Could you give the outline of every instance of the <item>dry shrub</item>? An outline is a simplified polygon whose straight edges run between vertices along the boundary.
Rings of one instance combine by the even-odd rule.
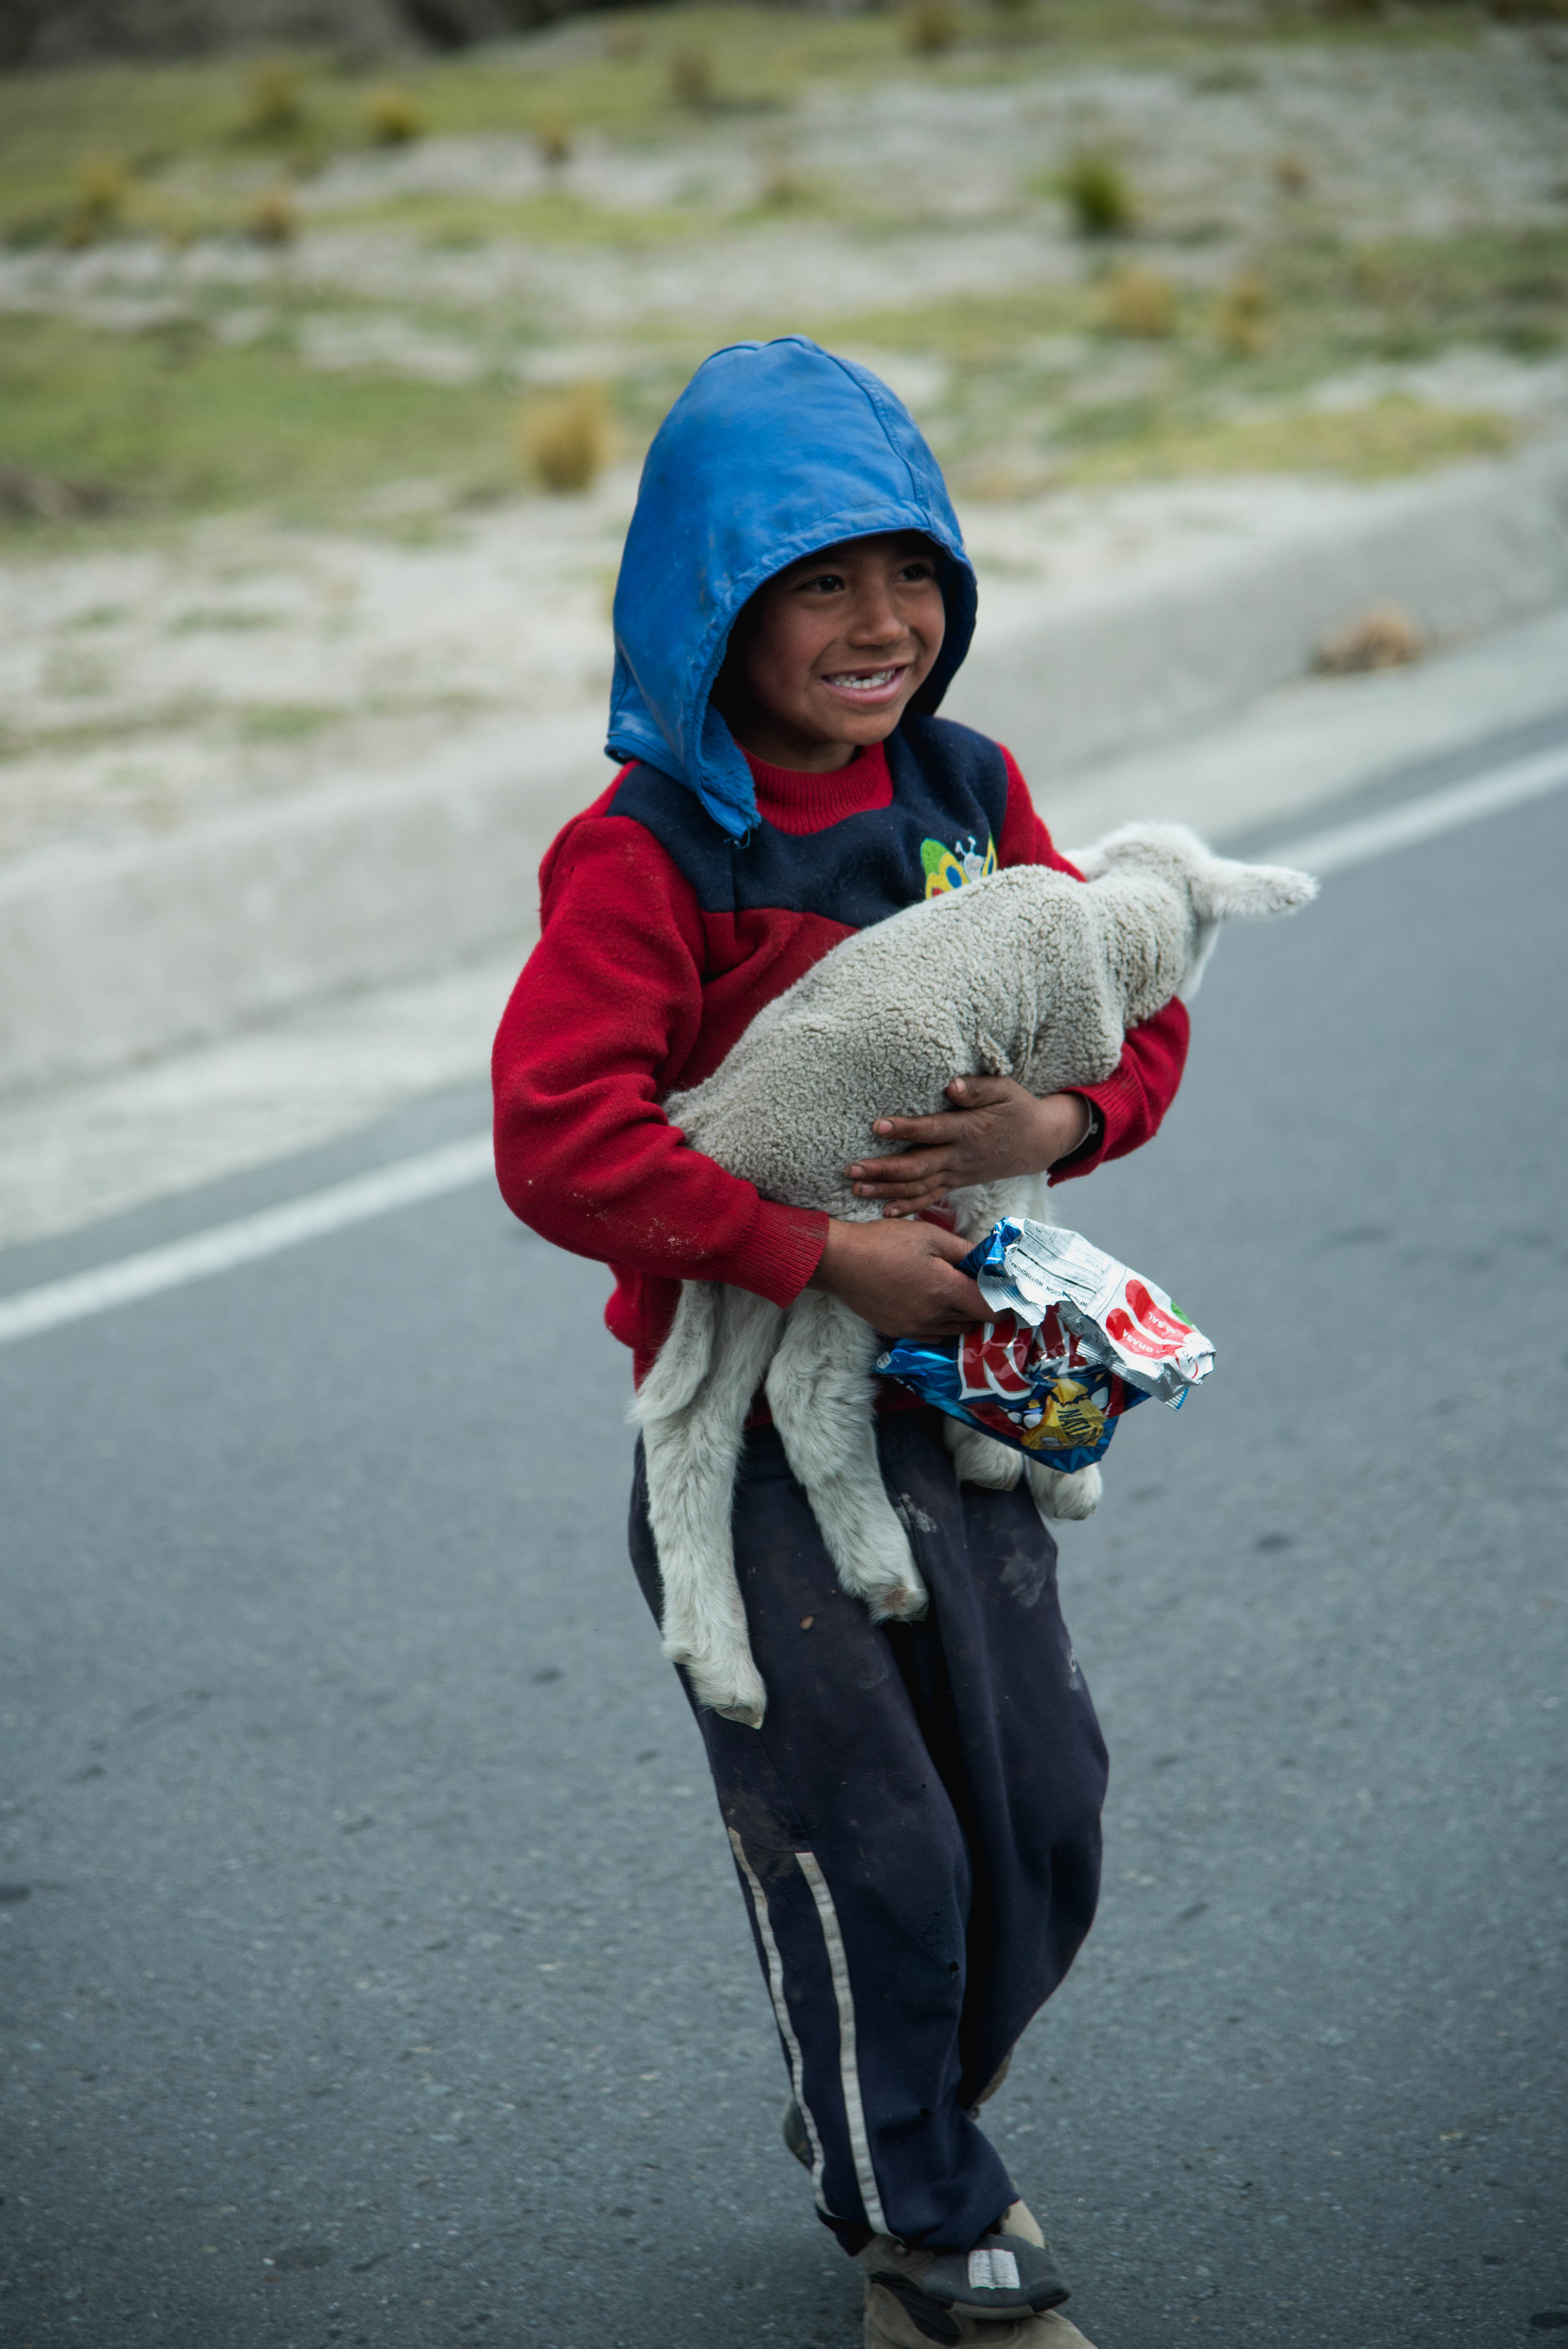
[[[1272,305],[1268,286],[1257,271],[1241,271],[1222,295],[1216,316],[1216,333],[1222,348],[1232,357],[1258,357],[1266,347],[1269,337],[1269,315]]]
[[[1295,197],[1305,195],[1312,184],[1312,174],[1309,167],[1300,155],[1287,152],[1277,157],[1274,168],[1275,182],[1283,193]]]
[[[375,87],[366,97],[364,111],[367,133],[374,145],[392,146],[412,143],[424,136],[428,129],[428,119],[417,98],[404,88],[390,84]]]
[[[1159,340],[1173,334],[1177,325],[1177,297],[1174,286],[1163,274],[1141,264],[1130,264],[1117,269],[1106,282],[1103,323],[1112,334]]]
[[[770,142],[763,147],[760,159],[762,167],[758,197],[758,203],[769,209],[784,210],[800,202],[806,194],[806,186],[795,166],[788,147],[779,142]]]
[[[1128,233],[1133,223],[1137,209],[1127,178],[1117,158],[1103,150],[1084,150],[1075,155],[1062,177],[1061,189],[1071,212],[1078,233],[1088,237],[1108,236]]]
[[[944,53],[955,45],[960,31],[957,14],[950,0],[913,0],[903,19],[903,44],[913,54],[929,56]]]
[[[1342,629],[1323,639],[1316,651],[1313,667],[1320,673],[1330,675],[1352,675],[1407,665],[1420,659],[1427,649],[1424,633],[1408,614],[1395,605],[1383,605],[1371,607]]]
[[[299,232],[300,221],[298,205],[292,191],[287,185],[279,183],[258,197],[246,217],[245,232],[255,243],[274,247],[283,247],[294,242]]]
[[[114,231],[122,219],[129,188],[128,176],[123,164],[109,156],[86,160],[77,171],[76,198],[60,229],[61,242],[71,249],[82,249]]]
[[[685,47],[675,52],[670,63],[670,87],[672,98],[676,104],[692,108],[702,108],[711,104],[714,93],[714,77],[711,56],[705,50]]]
[[[289,137],[303,129],[305,118],[303,76],[298,67],[285,59],[260,59],[251,68],[246,78],[244,102],[237,128],[240,136],[252,139],[274,139]]]
[[[119,502],[116,492],[104,484],[87,481],[73,481],[17,469],[0,469],[0,516],[28,521],[67,521],[111,511]]]
[[[536,141],[542,160],[548,168],[555,169],[564,165],[570,159],[573,150],[573,134],[570,123],[562,116],[547,116],[540,119],[535,126]]]
[[[521,426],[521,451],[529,471],[540,486],[554,493],[580,493],[591,488],[610,455],[610,417],[602,387],[585,384],[556,398],[530,402],[523,411]]]

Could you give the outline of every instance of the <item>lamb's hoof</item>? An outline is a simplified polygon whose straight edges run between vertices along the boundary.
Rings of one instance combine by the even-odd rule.
[[[888,1621],[912,1622],[923,1619],[929,1609],[929,1595],[923,1584],[917,1579],[882,1588],[868,1599],[868,1610],[872,1621],[878,1623]]]
[[[721,1659],[709,1655],[701,1657],[689,1653],[679,1653],[673,1658],[685,1671],[697,1702],[727,1719],[754,1729],[761,1727],[767,1701],[765,1686],[749,1657]]]
[[[1102,1494],[1101,1471],[1096,1463],[1074,1473],[1062,1473],[1031,1461],[1029,1470],[1031,1488],[1040,1515],[1047,1519],[1069,1521],[1088,1519],[1096,1510]]]

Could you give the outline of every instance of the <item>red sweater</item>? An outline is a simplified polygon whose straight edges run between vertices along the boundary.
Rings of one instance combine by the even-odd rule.
[[[789,1305],[815,1272],[825,1241],[827,1216],[776,1204],[684,1143],[659,1106],[666,1096],[709,1075],[755,1015],[858,926],[806,906],[715,906],[645,822],[610,808],[634,769],[626,769],[594,803],[563,827],[542,864],[542,933],[500,1021],[493,1059],[498,1178],[508,1205],[530,1227],[567,1250],[611,1264],[617,1284],[604,1316],[612,1333],[632,1347],[639,1381],[668,1330],[682,1278],[720,1279]],[[1128,1035],[1119,1066],[1104,1083],[1082,1088],[1103,1121],[1098,1145],[1057,1167],[1053,1181],[1139,1147],[1154,1133],[1180,1083],[1189,1038],[1186,1009],[1175,1000]],[[880,745],[831,774],[784,771],[750,760],[762,823],[803,842],[850,818],[892,806],[895,788]],[[1006,804],[995,844],[998,864],[1041,864],[1082,878],[1055,849],[1011,756],[1004,751]]]

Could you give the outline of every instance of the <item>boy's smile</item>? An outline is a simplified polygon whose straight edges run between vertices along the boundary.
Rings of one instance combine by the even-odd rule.
[[[878,534],[826,548],[791,565],[759,588],[737,622],[714,698],[741,745],[767,763],[806,771],[827,771],[846,765],[859,749],[891,735],[940,653],[946,625],[935,551],[923,535],[908,533]]]

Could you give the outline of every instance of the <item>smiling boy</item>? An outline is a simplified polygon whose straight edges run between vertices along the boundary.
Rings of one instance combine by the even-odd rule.
[[[1026,1172],[1082,1173],[1151,1136],[1180,1081],[1188,1030],[1175,1002],[1132,1033],[1106,1083],[1037,1101],[1016,1083],[955,1071],[944,1115],[879,1120],[852,1179],[881,1216],[853,1224],[774,1203],[685,1144],[659,1104],[711,1072],[758,1011],[854,930],[1001,864],[1042,863],[1067,871],[1004,749],[934,714],[974,632],[975,584],[938,469],[908,414],[876,378],[796,337],[717,353],[684,392],[649,450],[617,588],[610,750],[625,762],[606,792],[562,833],[543,863],[542,936],[504,1016],[495,1051],[497,1167],[507,1201],[536,1231],[615,1270],[606,1319],[644,1374],[668,1330],[682,1279],[722,1279],[788,1305],[808,1284],[830,1290],[885,1334],[947,1337],[984,1317],[953,1232],[922,1216],[955,1186]],[[925,1622],[877,1626],[845,1595],[763,1407],[754,1404],[736,1495],[733,1544],[753,1651],[770,1694],[760,1732],[696,1711],[791,2082],[785,2137],[811,2175],[820,2217],[865,2268],[867,2349],[977,2342],[992,2349],[1067,2349],[1083,2338],[1056,2310],[1068,2292],[1005,2166],[975,2119],[1030,2019],[1060,1982],[1090,1925],[1098,1890],[1105,1750],[1057,1602],[1055,1545],[1027,1495],[957,1484],[940,1415],[890,1386],[878,1409],[879,1455],[933,1598]],[[632,1562],[656,1618],[662,1597],[639,1452],[632,1509]]]

